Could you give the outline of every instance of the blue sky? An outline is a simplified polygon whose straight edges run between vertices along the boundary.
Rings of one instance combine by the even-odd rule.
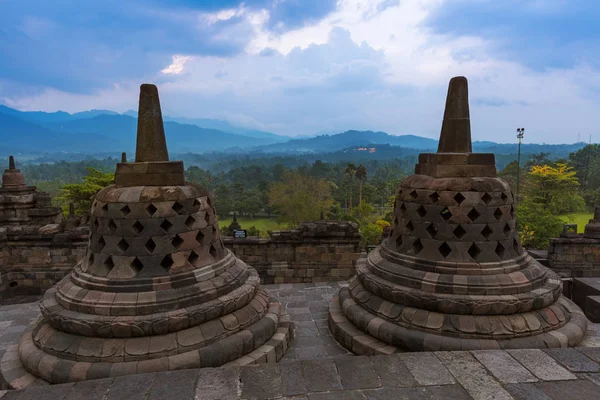
[[[595,141],[600,137],[600,33],[600,3],[593,0],[252,0],[145,0],[85,0],[0,0],[0,103],[19,109],[74,112],[98,107],[122,112],[136,107],[138,84],[151,81],[158,84],[164,109],[171,115],[226,119],[235,124],[293,136],[356,129],[383,130],[393,134],[415,134],[436,138],[439,134],[447,82],[454,75],[465,75],[469,79],[474,139],[512,142],[517,126],[525,126],[529,142],[574,142],[578,133]]]

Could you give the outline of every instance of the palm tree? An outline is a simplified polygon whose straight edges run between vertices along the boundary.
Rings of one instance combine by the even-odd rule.
[[[350,186],[349,184],[350,189],[349,204],[349,209],[351,212],[352,208],[352,185],[356,171],[356,166],[352,163],[350,163],[346,166],[345,171],[345,175],[349,177],[350,179]]]
[[[361,164],[356,168],[355,175],[359,180],[360,184],[359,191],[359,206],[362,206],[362,193],[364,181],[366,180],[367,176],[367,171],[366,167]]]

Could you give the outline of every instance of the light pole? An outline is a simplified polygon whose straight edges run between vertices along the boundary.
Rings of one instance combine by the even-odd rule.
[[[516,194],[516,196],[515,203],[518,204],[519,198],[520,172],[520,152],[521,142],[524,136],[524,134],[525,128],[517,128],[518,148],[518,156],[517,160],[518,166],[517,173]]]

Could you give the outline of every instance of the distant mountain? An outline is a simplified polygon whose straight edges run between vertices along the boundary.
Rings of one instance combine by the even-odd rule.
[[[168,116],[163,116],[164,121],[172,121],[177,123],[194,125],[208,129],[214,129],[222,131],[260,139],[266,139],[273,143],[278,142],[285,142],[291,139],[290,137],[278,135],[273,133],[246,128],[242,128],[231,125],[229,122],[222,120],[198,118],[172,117]]]
[[[337,159],[349,156],[348,152],[355,152],[355,156],[371,158],[402,157],[420,152],[437,151],[438,140],[411,135],[393,135],[383,132],[349,130],[343,133],[319,135],[315,137],[290,139],[267,132],[255,131],[236,127],[223,120],[174,118],[165,116],[164,123],[169,151],[176,153],[194,153],[223,152],[229,158],[241,154],[259,157],[266,155],[311,155],[339,153],[331,156]],[[0,105],[0,151],[7,152],[49,153],[76,152],[91,154],[114,153],[123,151],[134,152],[137,126],[137,112],[131,111],[121,114],[106,110],[94,110],[73,114],[62,112],[49,113],[36,111],[24,112]],[[555,145],[539,144],[523,144],[520,151],[524,154],[547,152],[554,158],[567,157],[569,153],[579,150],[585,143]],[[472,143],[474,151],[506,155],[517,154],[517,144],[502,144],[486,141],[476,142]],[[226,130],[233,130],[240,133],[233,133]],[[369,148],[376,148],[371,154]]]
[[[4,153],[20,153],[43,152],[51,150],[65,152],[82,151],[104,147],[111,141],[107,136],[99,135],[82,139],[81,135],[66,133],[59,134],[45,127],[21,119],[12,115],[0,113],[0,135],[2,139],[0,142],[0,150]]]
[[[437,149],[437,140],[411,135],[407,135],[397,136],[388,134],[384,132],[362,131],[351,130],[345,132],[333,135],[322,135],[309,138],[297,139],[293,139],[283,143],[272,144],[255,147],[253,150],[268,153],[276,153],[280,152],[291,153],[310,153],[333,152],[346,149],[350,147],[367,145],[372,144],[384,144],[422,150],[432,150]]]
[[[4,140],[0,147],[6,151],[33,152],[51,152],[72,151],[94,153],[127,151],[134,152],[137,126],[137,119],[129,116],[117,114],[110,115],[102,113],[89,118],[73,119],[35,124],[16,116],[0,113],[0,131],[3,137],[7,136],[11,140]],[[272,143],[269,140],[244,136],[211,129],[204,129],[194,125],[187,125],[169,121],[165,121],[164,125],[170,152],[189,152],[200,153],[218,151],[223,151],[235,145],[241,148],[248,148],[255,145]],[[32,114],[25,113],[28,118]]]
[[[71,114],[63,111],[53,112],[51,113],[39,111],[21,111],[10,108],[0,104],[0,113],[17,117],[29,122],[41,124],[77,120],[89,118],[99,115],[107,114],[108,115],[119,115],[116,112],[108,110],[92,110]]]
[[[64,123],[74,121],[84,120],[103,115],[121,115],[131,117],[137,119],[137,111],[133,110],[129,110],[122,114],[108,110],[92,110],[71,114],[61,111],[51,113],[38,111],[20,111],[0,104],[0,113],[14,116],[22,119],[26,121],[43,125],[48,124]],[[171,121],[187,125],[195,125],[205,129],[216,130],[259,139],[265,139],[269,143],[283,142],[289,140],[289,137],[253,129],[234,126],[227,121],[212,119],[192,119],[181,117],[172,117],[163,115],[163,121]]]

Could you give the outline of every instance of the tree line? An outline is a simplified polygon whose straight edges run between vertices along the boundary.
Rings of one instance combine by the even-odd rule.
[[[234,162],[227,168],[204,168],[194,165],[187,168],[185,174],[187,181],[204,185],[215,197],[217,212],[222,219],[235,213],[241,217],[274,216],[283,226],[294,227],[303,221],[322,218],[351,220],[359,223],[364,244],[374,244],[392,219],[391,208],[396,190],[404,178],[413,173],[414,163],[406,159],[384,160],[366,160],[358,165],[347,162],[324,162],[320,160],[290,166],[270,158],[268,162]],[[563,159],[551,159],[548,153],[532,154],[518,169],[516,161],[508,163],[498,174],[511,185],[514,194],[517,190],[516,184],[518,174],[520,179],[517,213],[518,230],[524,247],[544,248],[550,239],[559,235],[563,225],[560,215],[591,211],[595,205],[600,205],[600,145],[592,143]],[[91,196],[102,187],[108,185],[114,178],[115,159],[108,158],[103,160],[92,160],[35,165],[27,165],[22,168],[28,182],[52,194],[55,202],[66,210],[70,202],[75,204],[76,214],[89,210]]]

